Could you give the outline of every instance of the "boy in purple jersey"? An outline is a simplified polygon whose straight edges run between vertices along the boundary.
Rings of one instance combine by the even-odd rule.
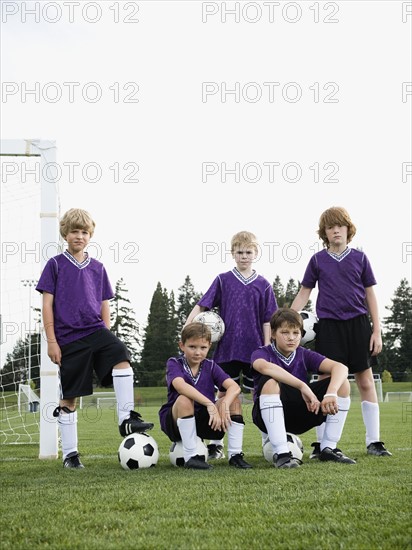
[[[167,362],[166,373],[168,392],[168,400],[159,411],[161,429],[166,433],[171,441],[182,441],[184,453],[184,467],[191,469],[211,469],[210,465],[199,457],[196,451],[197,437],[206,438],[221,438],[227,430],[228,434],[229,465],[245,469],[252,467],[243,460],[242,446],[244,423],[239,399],[240,387],[213,361],[206,358],[211,345],[211,333],[209,328],[203,324],[194,322],[183,329],[179,346],[183,354],[176,358],[170,358]],[[223,397],[215,401],[215,386],[224,389]]]
[[[133,371],[130,365],[130,354],[124,344],[109,330],[110,322],[109,301],[114,295],[104,267],[100,262],[90,257],[85,250],[94,231],[95,224],[88,212],[80,209],[69,209],[60,221],[60,233],[67,242],[68,248],[64,253],[50,259],[45,266],[36,289],[43,294],[43,317],[44,329],[48,344],[48,354],[53,363],[59,366],[61,386],[61,399],[53,415],[57,417],[62,441],[63,466],[67,468],[83,468],[78,451],[76,397],[93,394],[93,368],[103,386],[113,384],[117,401],[119,431],[122,436],[151,429],[153,424],[142,421],[140,414],[134,411]]]
[[[320,444],[320,460],[351,464],[357,463],[343,454],[336,446],[340,439],[350,405],[350,387],[347,378],[348,370],[346,366],[308,349],[299,346],[303,331],[303,323],[299,314],[290,308],[279,308],[272,317],[270,324],[272,339],[271,345],[261,347],[252,354],[252,361],[255,383],[254,404],[252,412],[253,421],[262,432],[266,432],[272,445],[274,466],[283,469],[299,467],[300,462],[292,457],[287,444],[287,432],[299,434],[321,424],[325,425],[324,435]],[[308,373],[325,373],[328,377],[308,385]]]
[[[298,293],[291,307],[299,312],[307,303],[313,288],[318,284],[318,296],[316,304],[316,311],[319,319],[315,344],[317,351],[347,365],[350,373],[354,374],[361,398],[362,415],[366,429],[367,454],[378,456],[391,456],[380,439],[379,406],[371,367],[371,363],[382,350],[382,341],[377,302],[373,287],[376,282],[370,263],[363,252],[347,246],[355,235],[356,229],[347,211],[340,207],[332,207],[321,214],[318,233],[326,249],[314,254],[307,267]],[[319,442],[322,436],[322,427],[317,429],[318,442],[313,444],[314,448],[311,458],[319,458]],[[373,330],[368,319],[370,313]]]
[[[225,325],[225,333],[217,345],[213,357],[226,373],[240,385],[240,373],[243,378],[242,382],[245,389],[253,392],[253,379],[250,362],[252,352],[259,346],[270,343],[270,318],[277,308],[276,299],[271,284],[254,270],[252,265],[258,254],[258,244],[254,234],[246,231],[242,231],[234,235],[231,240],[231,252],[236,264],[232,270],[218,275],[208,290],[194,308],[188,317],[186,326],[199,312],[217,307]],[[224,458],[223,441],[213,440],[208,447],[210,458]]]

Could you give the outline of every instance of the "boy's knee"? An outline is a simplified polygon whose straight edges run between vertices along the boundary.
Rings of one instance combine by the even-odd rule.
[[[266,382],[262,388],[261,394],[279,394],[280,392],[280,387],[277,381],[273,379],[271,379]]]
[[[350,396],[350,382],[346,379],[337,392],[339,397],[343,397],[345,398]]]

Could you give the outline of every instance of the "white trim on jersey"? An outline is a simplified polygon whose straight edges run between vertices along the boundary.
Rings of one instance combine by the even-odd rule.
[[[245,285],[247,285],[253,282],[258,276],[257,272],[254,270],[252,274],[247,278],[242,275],[239,270],[236,267],[232,269],[232,272],[237,279]]]
[[[89,265],[91,260],[87,252],[85,252],[86,258],[80,264],[67,250],[63,252],[63,255],[74,265],[79,269],[83,269]]]

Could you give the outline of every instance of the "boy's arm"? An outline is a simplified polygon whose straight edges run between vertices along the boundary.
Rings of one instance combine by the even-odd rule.
[[[188,316],[183,327],[183,328],[190,323],[191,323],[194,317],[203,311],[205,311],[207,308],[200,306],[196,304]]]
[[[223,382],[222,386],[226,390],[224,396],[218,400],[217,405],[218,410],[220,414],[222,422],[222,428],[225,432],[231,423],[230,412],[230,407],[235,399],[237,398],[241,391],[240,387],[233,379],[229,378]]]
[[[321,403],[321,409],[324,414],[335,414],[338,412],[337,395],[339,389],[348,377],[348,369],[344,364],[325,358],[319,366],[319,372],[332,375],[326,392],[324,397]]]
[[[54,299],[54,295],[43,291],[43,301],[42,310],[44,330],[46,337],[48,345],[48,355],[52,362],[56,364],[61,365],[61,352],[60,347],[57,342],[54,330],[54,320],[53,305]]]
[[[370,340],[370,344],[369,348],[373,356],[378,355],[382,350],[382,340],[380,324],[377,301],[375,293],[373,286],[365,288],[366,296],[366,302],[371,318],[373,327],[373,331]]]
[[[312,290],[311,288],[301,286],[297,294],[290,307],[296,311],[301,311],[306,305],[309,300],[310,295]]]
[[[110,310],[109,301],[105,299],[102,303],[101,312],[101,316],[103,321],[108,329],[110,330]]]
[[[300,391],[309,411],[317,414],[320,404],[317,398],[308,385],[301,380],[289,373],[284,369],[273,363],[271,363],[261,358],[259,358],[253,362],[253,368],[261,374],[272,378],[279,383],[283,383],[296,388]]]
[[[271,332],[270,323],[265,323],[264,322],[263,327],[264,345],[266,346],[270,344],[271,342]]]
[[[190,384],[186,383],[182,377],[175,377],[172,381],[172,385],[179,394],[184,396],[206,407],[209,414],[209,425],[215,430],[220,430],[222,425],[220,415],[214,403],[211,401]]]

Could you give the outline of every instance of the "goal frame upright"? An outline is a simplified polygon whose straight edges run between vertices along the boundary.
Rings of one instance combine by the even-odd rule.
[[[41,196],[40,207],[41,241],[41,263],[39,274],[48,260],[47,250],[51,244],[59,248],[59,221],[57,182],[46,176],[48,166],[56,166],[56,141],[37,139],[11,139],[9,140],[1,140],[0,156],[33,157],[40,157],[40,192]],[[43,336],[41,340],[40,383],[40,430],[39,459],[58,459],[58,439],[57,420],[52,414],[59,401],[59,385],[57,365],[53,364],[47,353],[47,342]]]

